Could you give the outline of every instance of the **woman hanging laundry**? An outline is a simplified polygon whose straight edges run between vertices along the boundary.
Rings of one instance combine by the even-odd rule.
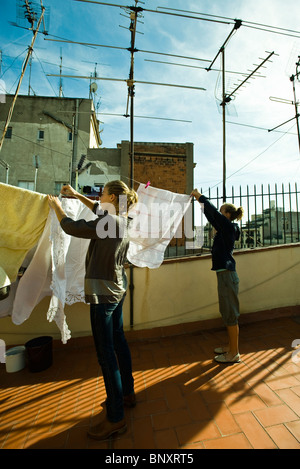
[[[123,330],[123,319],[122,308],[127,286],[127,281],[124,266],[129,243],[127,236],[128,219],[127,215],[129,207],[137,201],[137,195],[134,190],[129,189],[126,184],[119,180],[107,183],[100,198],[100,204],[80,194],[68,185],[63,187],[61,191],[62,195],[76,197],[98,215],[97,219],[91,221],[79,220],[75,221],[65,215],[59,199],[53,196],[48,196],[49,204],[54,210],[62,228],[68,235],[91,240],[89,246],[86,258],[85,289],[85,301],[90,304],[91,325],[98,361],[102,370],[106,390],[107,398],[100,416],[100,422],[88,431],[88,435],[92,438],[100,440],[106,439],[113,434],[120,434],[126,431],[127,427],[124,417],[124,405],[131,407],[135,406],[134,382],[132,371],[131,354]]]
[[[234,247],[234,243],[239,239],[240,231],[238,224],[232,222],[242,218],[244,212],[242,207],[236,208],[234,205],[225,203],[221,207],[219,212],[215,206],[203,195],[196,189],[190,194],[204,205],[204,213],[207,219],[217,231],[213,244],[212,251],[212,270],[217,272],[219,306],[220,312],[227,329],[229,344],[225,347],[219,347],[215,349],[215,360],[220,363],[234,363],[240,361],[239,346],[239,328],[238,324],[239,310],[238,290],[239,284],[239,279],[236,270],[236,264],[232,254]]]

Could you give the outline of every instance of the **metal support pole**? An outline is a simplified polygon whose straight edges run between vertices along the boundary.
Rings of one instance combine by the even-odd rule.
[[[0,165],[4,167],[6,171],[6,184],[8,184],[9,176],[9,171],[10,167],[8,163],[5,161],[0,159]]]
[[[295,115],[297,126],[298,137],[299,151],[300,153],[300,134],[299,119],[298,108],[298,104],[296,98],[295,80],[295,75],[294,75],[289,79],[292,81],[293,85],[294,100],[295,110]]]
[[[227,201],[226,200],[226,103],[231,100],[226,96],[225,87],[225,48],[234,33],[240,28],[242,24],[241,20],[236,19],[235,24],[232,30],[221,47],[217,54],[207,69],[205,70],[210,71],[213,65],[220,54],[221,54],[222,58],[222,102],[221,104],[223,112],[222,111],[223,117],[223,202]]]
[[[37,189],[37,181],[39,166],[39,157],[38,155],[34,155],[33,159],[34,163],[35,170],[34,185],[34,191],[38,190]]]
[[[290,101],[278,98],[273,98],[272,100],[284,103],[293,104],[294,104],[295,108],[295,117],[292,118],[277,126],[272,129],[268,130],[268,132],[269,132],[273,131],[291,121],[295,119],[296,119],[297,129],[298,139],[299,151],[300,153],[300,130],[299,119],[300,115],[298,112],[298,103],[296,98],[295,79],[299,77],[300,72],[297,71],[300,64],[300,59],[296,64],[296,75],[292,75],[290,78],[291,83],[292,81],[293,87],[294,101]]]
[[[27,55],[25,62],[22,69],[21,76],[19,80],[15,94],[7,117],[3,132],[0,143],[0,151],[1,151],[6,133],[10,123],[16,101],[26,69],[28,63],[31,56],[33,50],[33,46],[37,36],[44,14],[45,10],[45,9],[42,5],[42,12],[36,29],[30,46]]]
[[[77,190],[77,186],[76,173],[77,164],[78,142],[78,134],[79,130],[78,130],[79,108],[79,100],[77,97],[75,100],[75,112],[73,118],[73,122],[72,149],[72,156],[71,160],[70,177],[70,181],[71,186],[76,188],[75,189]]]
[[[134,98],[135,94],[134,79],[134,60],[135,44],[135,40],[137,20],[137,10],[131,12],[131,21],[130,25],[131,37],[131,46],[130,51],[131,55],[130,70],[128,84],[128,97],[130,100],[130,158],[131,164],[130,179],[131,189],[134,185]]]
[[[223,47],[221,52],[222,54],[222,98],[223,96],[222,103],[223,127],[223,203],[227,202],[226,201],[226,103],[225,82],[225,48]]]
[[[131,164],[130,171],[130,184],[132,189],[134,186],[134,97],[135,93],[134,88],[134,60],[135,44],[135,40],[137,21],[138,7],[132,8],[130,17],[131,17],[130,29],[131,33],[131,49],[130,47],[131,59],[130,70],[128,84],[128,99],[130,99],[130,160]],[[130,298],[130,327],[133,328],[134,322],[134,277],[133,266],[134,265],[130,264],[130,280],[129,284]]]

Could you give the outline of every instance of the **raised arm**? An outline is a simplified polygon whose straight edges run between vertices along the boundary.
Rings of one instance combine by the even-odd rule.
[[[58,220],[61,225],[62,229],[69,235],[81,238],[90,239],[94,239],[98,237],[97,232],[97,226],[98,220],[85,221],[84,219],[77,220],[75,221],[68,217],[64,211],[62,205],[60,201],[57,196],[48,195],[48,202],[50,207],[54,210]]]
[[[94,206],[96,202],[86,197],[75,190],[72,186],[68,185],[64,185],[61,190],[61,194],[66,196],[73,197],[77,198],[79,200],[90,209],[93,211],[94,207]]]
[[[194,198],[204,205],[204,213],[207,219],[212,225],[216,230],[220,230],[224,225],[227,226],[230,222],[225,216],[221,214],[215,206],[211,203],[207,197],[202,194],[196,189],[194,189],[191,194],[191,196],[196,197]]]

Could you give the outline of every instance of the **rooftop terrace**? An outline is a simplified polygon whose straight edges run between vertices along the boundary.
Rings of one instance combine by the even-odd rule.
[[[53,365],[45,371],[33,373],[26,368],[16,373],[7,373],[4,364],[0,364],[0,449],[157,449],[186,450],[231,448],[236,449],[300,449],[300,354],[292,348],[292,342],[300,339],[300,321],[298,316],[281,318],[242,325],[240,331],[242,363],[231,365],[220,365],[213,361],[215,346],[225,343],[226,334],[223,328],[149,340],[130,341],[137,398],[137,407],[126,410],[128,429],[122,436],[101,442],[87,438],[87,430],[97,417],[100,410],[100,404],[105,398],[104,384],[91,339],[72,339],[67,345],[53,344]]]

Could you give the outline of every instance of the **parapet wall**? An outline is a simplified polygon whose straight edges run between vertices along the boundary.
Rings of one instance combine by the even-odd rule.
[[[134,267],[133,272],[134,287],[133,292],[133,327],[130,327],[130,295],[129,290],[124,305],[124,326],[130,338],[152,337],[163,334],[173,334],[210,327],[222,326],[218,306],[216,275],[211,269],[211,255],[205,255],[165,261],[159,269],[143,269]],[[234,252],[240,283],[240,300],[241,322],[245,321],[271,318],[275,315],[291,315],[300,313],[300,290],[299,285],[300,243]],[[0,318],[0,338],[8,345],[22,344],[32,338],[43,335],[52,335],[54,339],[60,339],[60,333],[55,323],[48,323],[46,315],[50,298],[45,298],[35,309],[27,321],[19,326],[13,324],[10,317]],[[65,308],[68,324],[73,337],[91,337],[89,306],[81,302]]]

